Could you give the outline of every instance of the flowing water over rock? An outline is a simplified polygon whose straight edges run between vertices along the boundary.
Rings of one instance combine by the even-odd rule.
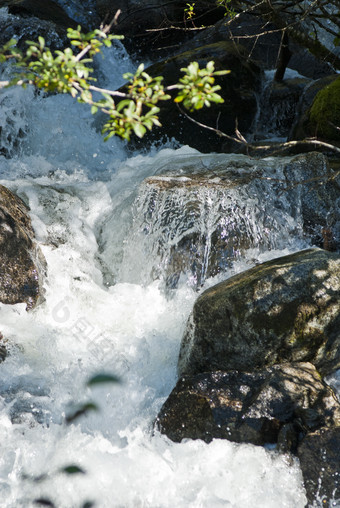
[[[269,449],[222,440],[173,443],[166,437],[152,431],[155,418],[176,382],[176,368],[181,338],[197,294],[190,270],[182,275],[170,296],[164,289],[165,277],[154,243],[145,250],[140,238],[140,227],[147,228],[150,202],[138,188],[145,178],[160,174],[170,164],[173,169],[208,159],[190,148],[153,150],[148,154],[127,156],[122,142],[113,139],[104,145],[89,113],[82,106],[63,96],[44,97],[19,89],[0,92],[1,116],[3,150],[0,159],[0,183],[15,192],[30,206],[32,224],[47,263],[48,276],[45,282],[45,302],[28,313],[24,304],[0,305],[0,330],[7,341],[9,356],[0,366],[0,423],[2,431],[2,451],[0,461],[0,497],[5,508],[30,507],[35,499],[50,499],[59,507],[79,507],[88,500],[100,507],[255,507],[304,507],[306,499],[298,462]],[[212,275],[206,272],[200,281],[204,289],[254,264],[307,246],[310,240],[302,234],[302,219],[298,213],[284,227],[301,232],[296,239],[287,232],[288,243],[263,242],[260,249],[252,246]],[[86,384],[91,375],[104,371],[120,376],[122,383],[89,388]],[[66,426],[65,418],[77,404],[83,404],[93,400],[100,408]],[[111,61],[114,69],[129,70],[132,64],[119,46]],[[250,196],[245,196],[244,213],[253,235],[263,234],[258,225],[248,219],[253,208]],[[216,204],[217,194],[211,196],[210,212],[202,216],[203,224],[199,234],[204,236],[211,226],[206,222]],[[171,250],[172,232],[160,230],[156,234],[168,242],[160,256]],[[86,474],[66,475],[59,471],[70,464],[78,465]],[[218,165],[219,156],[209,155],[210,160]]]

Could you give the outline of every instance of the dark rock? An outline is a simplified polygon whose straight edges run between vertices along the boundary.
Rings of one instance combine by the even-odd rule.
[[[340,498],[340,426],[332,429],[328,428],[320,429],[306,436],[298,448],[298,455],[303,475],[305,488],[309,506],[317,504],[317,506],[339,506]]]
[[[8,7],[10,14],[15,14],[32,16],[55,23],[55,24],[65,28],[77,26],[76,22],[68,16],[62,7],[52,0],[8,0],[3,3]]]
[[[308,361],[315,365],[322,374],[326,375],[340,367],[340,255],[317,249],[310,249],[264,263],[231,278],[205,291],[196,301],[182,341],[178,365],[179,375],[193,374],[215,370],[238,370],[246,372],[284,362]]]
[[[257,93],[260,89],[262,74],[257,65],[246,59],[243,47],[227,42],[220,42],[185,52],[153,65],[145,70],[152,76],[164,76],[164,85],[170,85],[176,83],[183,74],[180,69],[188,66],[190,62],[197,61],[202,68],[210,61],[215,61],[215,70],[231,70],[230,74],[218,77],[215,82],[221,86],[220,94],[224,100],[224,104],[214,104],[209,107],[189,114],[197,121],[210,126],[215,126],[218,118],[218,126],[220,130],[230,135],[234,135],[236,123],[244,136],[251,132],[257,112]],[[162,103],[159,118],[162,126],[145,135],[142,140],[134,138],[131,144],[135,147],[144,147],[162,139],[175,138],[179,143],[193,147],[203,153],[235,151],[235,143],[223,142],[217,134],[195,124],[181,114],[176,104],[172,100]]]
[[[119,9],[121,12],[113,31],[124,36],[124,43],[129,50],[147,58],[152,58],[153,61],[178,51],[178,47],[184,42],[191,38],[196,31],[191,30],[196,26],[194,22],[186,21],[184,8],[188,7],[180,1],[165,2],[161,0],[151,0],[145,5],[138,0],[96,0],[96,8],[102,19],[111,20]],[[223,18],[225,11],[205,0],[197,0],[194,4],[195,17],[199,26],[205,26],[213,24],[219,19]]]
[[[69,41],[66,36],[66,27],[57,25],[51,21],[40,19],[37,17],[22,17],[18,15],[10,14],[7,16],[0,19],[0,44],[1,46],[8,42],[11,38],[16,37],[18,47],[23,51],[27,50],[26,40],[38,40],[39,35],[40,36],[44,37],[47,46],[53,50],[58,49],[62,49],[65,44]]]
[[[230,40],[245,47],[248,53],[249,58],[253,59],[263,70],[275,69],[277,65],[282,39],[282,34],[275,25],[269,23],[253,13],[242,13],[232,21],[224,19],[218,21],[211,27],[207,27],[204,31],[200,31],[194,38],[184,44],[184,49],[190,49],[205,44],[215,43],[223,40],[226,41]],[[318,59],[306,49],[289,39],[289,49],[292,55],[288,63],[288,67],[298,72],[303,76],[314,79],[318,79],[333,73],[335,69],[322,59]]]
[[[275,365],[271,368],[251,373],[241,373],[236,371],[226,372],[217,371],[181,377],[159,413],[156,423],[158,429],[174,441],[179,442],[184,438],[199,439],[209,442],[214,438],[225,438],[233,441],[250,443],[258,445],[271,444],[278,444],[281,451],[296,451],[297,444],[303,435],[324,426],[332,427],[340,424],[340,405],[330,387],[323,382],[315,368],[309,363]]]
[[[2,333],[0,331],[0,362],[5,360],[6,356],[7,358],[7,353],[8,353],[6,345],[7,345],[7,341],[4,338]]]
[[[307,49],[301,47],[297,45],[294,45],[295,49],[289,62],[289,68],[295,70],[304,76],[313,80],[318,80],[331,75],[334,73],[334,68],[328,63],[322,59],[319,59],[315,56]]]
[[[28,209],[22,200],[5,187],[0,185],[0,301],[7,304],[13,304],[23,302],[27,303],[27,309],[34,307],[42,296],[42,278],[44,273],[45,263],[43,256],[38,246],[35,241],[34,233],[28,213]]]
[[[255,135],[256,139],[264,139],[268,137],[281,137],[286,138],[290,132],[296,116],[296,110],[302,94],[305,88],[311,81],[306,78],[291,78],[280,82],[272,81],[266,86],[262,94],[262,103],[260,109],[260,116],[256,128]]]

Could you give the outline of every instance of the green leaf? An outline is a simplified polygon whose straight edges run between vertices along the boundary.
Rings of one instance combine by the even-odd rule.
[[[94,105],[91,107],[91,114],[96,114],[98,110],[98,107]]]
[[[40,46],[40,47],[42,50],[45,46],[45,39],[41,36],[39,36],[38,39]]]
[[[78,466],[73,464],[71,464],[60,469],[60,472],[68,475],[79,474],[86,474],[84,470]]]
[[[232,72],[229,70],[223,70],[219,71],[215,71],[214,73],[214,76],[220,76],[229,74]]]
[[[145,135],[146,131],[146,128],[143,126],[145,125],[139,124],[138,123],[133,125],[133,130],[138,137],[141,138]]]
[[[99,384],[108,383],[120,383],[121,381],[118,377],[113,375],[104,373],[101,373],[94,376],[87,382],[87,386],[91,386]]]
[[[125,100],[121,100],[117,105],[117,111],[121,111],[124,108],[129,106],[132,101],[129,99],[123,99]]]

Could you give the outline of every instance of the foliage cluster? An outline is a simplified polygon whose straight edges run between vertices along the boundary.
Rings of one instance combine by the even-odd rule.
[[[161,126],[158,116],[159,110],[158,103],[171,99],[170,91],[176,91],[175,102],[182,103],[185,108],[191,111],[207,107],[214,103],[222,103],[224,99],[217,93],[221,87],[215,84],[215,77],[229,73],[227,70],[215,71],[214,62],[209,62],[202,70],[196,61],[181,69],[184,75],[177,83],[164,87],[162,76],[152,77],[144,71],[144,64],[140,65],[134,74],[127,73],[122,76],[128,81],[126,91],[106,90],[95,85],[96,79],[93,75],[93,57],[100,52],[103,46],[111,47],[112,41],[123,37],[107,33],[110,27],[95,30],[86,34],[82,33],[80,25],[75,29],[68,29],[67,34],[72,46],[52,53],[46,46],[44,38],[40,36],[37,42],[26,41],[28,47],[24,53],[18,49],[16,39],[11,39],[0,51],[0,62],[13,61],[17,71],[11,81],[3,83],[7,86],[32,84],[38,88],[48,92],[68,93],[80,102],[90,105],[93,114],[99,110],[109,116],[103,128],[106,140],[112,136],[117,135],[129,141],[132,133],[141,138],[155,126]],[[102,96],[97,100],[98,93]]]

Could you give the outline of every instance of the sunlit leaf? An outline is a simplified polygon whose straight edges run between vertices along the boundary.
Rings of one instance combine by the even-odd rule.
[[[133,127],[133,129],[136,135],[140,138],[141,138],[145,135],[146,131],[146,128],[141,124],[134,124]]]

